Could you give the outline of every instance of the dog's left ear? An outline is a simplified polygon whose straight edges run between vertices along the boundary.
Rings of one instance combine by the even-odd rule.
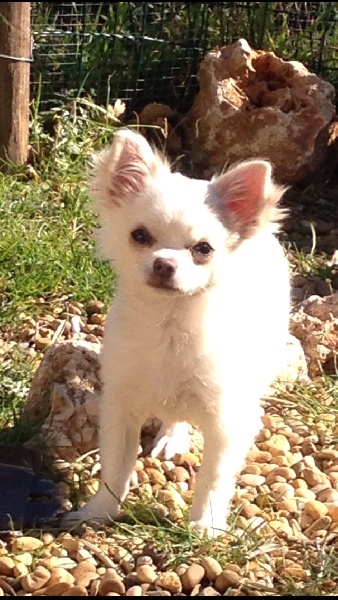
[[[211,183],[213,191],[213,197],[216,191],[217,207],[224,219],[226,224],[231,230],[235,231],[243,238],[249,237],[269,223],[275,223],[281,220],[284,214],[283,210],[278,209],[278,203],[285,190],[272,181],[272,167],[268,161],[260,160],[249,160],[236,166],[224,174],[213,179]]]
[[[113,144],[94,159],[94,165],[90,182],[91,191],[99,206],[103,205],[107,207],[120,204],[142,191],[148,179],[155,175],[161,161],[153,151],[149,144],[142,135],[127,129],[122,129],[115,134]]]

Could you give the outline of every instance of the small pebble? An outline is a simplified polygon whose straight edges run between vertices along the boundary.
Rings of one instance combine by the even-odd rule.
[[[103,312],[105,308],[105,306],[103,302],[94,299],[89,301],[86,306],[86,311],[89,316],[96,313],[98,314]]]
[[[200,591],[199,596],[221,596],[221,594],[214,588],[210,586],[207,586]]]
[[[17,553],[28,552],[32,552],[39,549],[43,547],[43,541],[36,538],[22,536],[24,537],[19,537],[14,540],[13,547],[13,552]]]
[[[155,585],[165,590],[167,590],[173,594],[180,593],[182,590],[182,584],[178,574],[173,571],[165,571],[167,572],[160,573],[155,582]]]
[[[205,569],[200,565],[196,563],[190,565],[186,571],[181,575],[181,580],[183,587],[184,591],[190,591],[198,584],[199,584],[205,575]]]
[[[338,505],[328,506],[328,514],[329,516],[335,524],[338,523]]]
[[[304,506],[304,512],[309,515],[315,520],[319,519],[326,516],[328,512],[328,509],[326,505],[321,502],[316,500],[311,500],[313,501],[306,502]]]
[[[15,563],[13,559],[7,556],[0,556],[0,575],[9,576],[13,575],[13,570],[15,566]]]
[[[63,583],[74,584],[74,576],[67,570],[61,567],[56,567],[51,570],[50,576],[50,580],[49,578],[47,585],[50,586],[54,585],[58,583]]]
[[[215,558],[211,557],[203,557],[200,562],[205,571],[205,575],[210,581],[214,581],[222,572],[222,568],[218,561]]]
[[[137,585],[129,588],[126,592],[126,596],[141,596],[142,594],[142,590],[141,586],[137,586]]]
[[[125,587],[122,579],[114,569],[108,568],[106,573],[103,577],[99,585],[98,591],[99,595],[104,596],[111,592],[115,592],[119,594],[125,594]]]
[[[265,477],[261,475],[248,474],[244,474],[240,476],[238,480],[240,485],[244,486],[257,487],[263,485],[265,482]]]
[[[49,580],[51,575],[49,571],[42,566],[38,566],[33,572],[22,577],[21,582],[22,587],[25,591],[30,592],[35,592],[45,586]]]
[[[63,582],[59,583],[57,583],[53,585],[47,587],[46,592],[46,596],[61,596],[65,593],[69,591],[73,587],[71,583]]]
[[[263,449],[268,451],[274,456],[282,455],[290,450],[290,444],[288,440],[284,435],[280,434],[274,434],[267,440],[263,444]]]
[[[140,583],[152,583],[156,580],[157,576],[156,572],[153,566],[148,564],[143,564],[145,565],[140,565],[136,570],[136,574],[137,578]]]
[[[64,596],[62,597],[71,596],[78,596],[76,597],[83,596],[88,596],[88,593],[85,587],[77,585],[71,588],[67,591],[60,595]]]
[[[216,590],[222,594],[230,587],[237,586],[240,578],[239,574],[229,569],[225,569],[217,578],[215,582],[215,586]]]

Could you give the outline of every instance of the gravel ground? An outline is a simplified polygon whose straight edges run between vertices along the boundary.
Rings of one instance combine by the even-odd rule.
[[[37,532],[22,537],[6,536],[0,547],[0,595],[38,596],[185,595],[284,595],[290,589],[299,596],[315,578],[326,576],[321,583],[322,595],[332,595],[337,585],[335,576],[328,576],[338,533],[338,448],[335,415],[329,409],[321,414],[321,423],[314,424],[303,418],[295,398],[267,398],[262,419],[263,427],[239,477],[234,499],[229,531],[221,540],[196,543],[180,553],[178,542],[176,548],[170,548],[170,530],[163,548],[153,539],[155,522],[160,531],[170,523],[173,529],[181,532],[183,546],[189,536],[184,526],[201,460],[201,437],[196,433],[192,435],[191,451],[168,461],[139,456],[137,461],[127,505],[124,511],[127,520],[150,505],[142,533],[142,516],[125,531],[119,526],[97,532],[85,527],[77,533]],[[23,316],[22,326],[15,339],[3,343],[0,351],[5,352],[19,344],[38,364],[45,348],[56,339],[86,339],[90,341],[101,341],[105,316],[104,305],[95,301],[84,307],[80,304],[65,303],[61,310],[59,298],[56,307],[38,321]],[[64,508],[71,508],[70,499],[87,497],[97,490],[100,465],[98,455],[94,452],[73,463],[58,461],[54,466],[59,490],[64,499]],[[149,432],[145,431],[142,441],[145,446],[149,441]]]

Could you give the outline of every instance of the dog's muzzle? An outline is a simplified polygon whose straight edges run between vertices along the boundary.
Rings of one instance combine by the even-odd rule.
[[[148,280],[149,285],[158,288],[175,290],[176,288],[173,282],[173,279],[177,269],[177,264],[175,260],[171,258],[156,258],[153,264],[153,270]]]

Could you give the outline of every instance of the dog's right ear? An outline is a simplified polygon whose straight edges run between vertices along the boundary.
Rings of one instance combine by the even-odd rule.
[[[94,164],[90,181],[90,189],[99,206],[103,205],[107,207],[121,204],[130,196],[139,193],[145,186],[147,179],[154,176],[161,162],[159,158],[153,151],[149,144],[142,135],[127,129],[122,129],[115,134],[113,144],[94,158]]]

